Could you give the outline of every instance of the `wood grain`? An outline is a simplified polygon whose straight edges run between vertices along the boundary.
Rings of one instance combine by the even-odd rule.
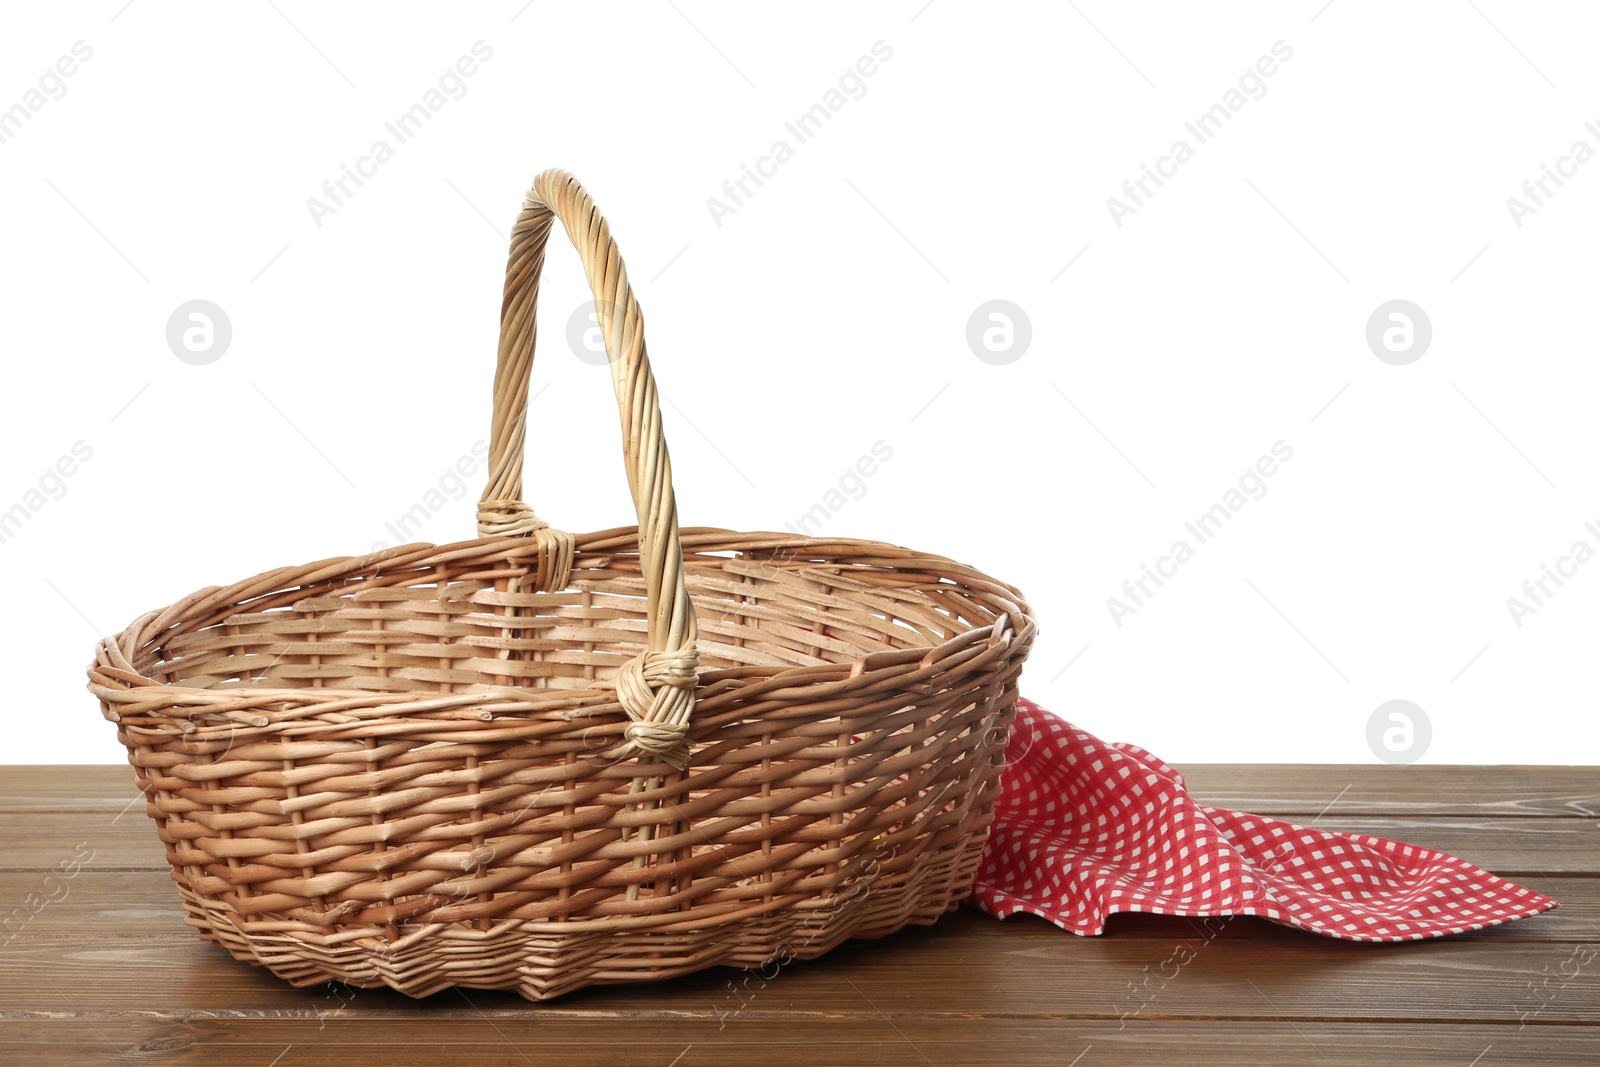
[[[213,1067],[220,1062],[278,1067],[359,1067],[366,1064],[469,1064],[485,1067],[657,1065],[661,1067],[747,1067],[758,1064],[978,1067],[1106,1067],[1117,1064],[1271,1067],[1294,1064],[1348,1067],[1400,1064],[1410,1067],[1466,1067],[1480,1055],[1479,1067],[1562,1067],[1594,1064],[1594,1035],[1571,1027],[1529,1027],[1523,1030],[1477,1025],[1289,1024],[1285,1022],[1143,1022],[1120,1029],[1115,1022],[1008,1019],[919,1021],[913,1027],[888,1019],[824,1024],[796,1019],[731,1019],[722,1025],[700,1019],[613,1019],[601,1027],[585,1019],[546,1019],[534,1007],[523,1016],[482,1019],[464,1006],[425,1025],[356,1016],[301,1019],[73,1019],[0,1023],[0,1055],[7,1061],[44,1067],[79,1067],[83,1064],[161,1064],[173,1067]]]
[[[1180,767],[1192,796],[1204,803],[1288,818],[1307,816],[1453,814],[1492,816],[1567,816],[1600,819],[1600,768],[1549,766],[1387,766],[1199,764]]]
[[[1155,1019],[1120,1028],[1116,1022],[968,1018],[891,1024],[880,1017],[833,1017],[825,1021],[746,1016],[717,1023],[671,1018],[611,1018],[602,1027],[587,1019],[547,1018],[536,1005],[519,1017],[486,1018],[460,1003],[420,1024],[357,1015],[289,1018],[105,1018],[20,1021],[0,1029],[0,1058],[39,1067],[157,1063],[181,1067],[245,1064],[265,1067],[386,1067],[398,1063],[457,1064],[490,1067],[647,1065],[654,1067],[742,1067],[788,1063],[832,1067],[996,1067],[1101,1067],[1108,1064],[1359,1067],[1469,1067],[1478,1056],[1478,1067],[1593,1067],[1594,1035],[1582,1028],[1467,1025],[1298,1024],[1280,1021],[1213,1021],[1203,1025]]]
[[[54,810],[119,811],[139,794],[133,769],[124,763],[103,765],[42,765],[6,766],[0,774],[0,812]]]
[[[92,850],[92,858],[86,866],[101,869],[127,869],[168,870],[166,855],[155,828],[138,805],[119,816],[114,812],[72,812],[48,811],[33,813],[0,812],[0,869],[45,871],[56,868],[81,848]]]
[[[1587,812],[1596,773],[1584,768],[1210,767],[1188,772],[1201,798],[1327,828],[1396,838],[1460,854],[1563,901],[1557,911],[1461,937],[1408,945],[1363,945],[1327,940],[1253,918],[1199,920],[1137,915],[1115,916],[1102,938],[1078,938],[1028,916],[999,923],[969,908],[878,941],[850,943],[819,961],[791,964],[768,977],[724,969],[645,986],[596,987],[538,1006],[504,993],[456,990],[418,1001],[390,991],[322,985],[299,990],[202,942],[186,928],[159,844],[131,789],[131,771],[120,768],[19,768],[0,777],[0,911],[11,912],[82,841],[96,850],[67,893],[0,937],[0,1063],[314,1064],[421,1063],[704,1064],[1151,1064],[1590,1064],[1600,1044],[1600,830]]]
[[[751,993],[741,972],[713,970],[663,983],[580,990],[539,1009],[549,1015],[665,1013],[713,1018],[753,997],[752,1011],[822,1015],[869,1011],[916,1017],[983,1015],[1115,1019],[1131,1013],[1169,1018],[1252,1018],[1490,1022],[1513,1016],[1517,1003],[1537,1006],[1526,987],[1569,956],[1565,943],[1466,943],[1444,940],[1402,946],[1375,946],[1306,936],[1272,943],[1187,937],[1172,942],[1061,936],[1015,938],[982,930],[993,921],[968,909],[933,927],[905,930],[876,942],[852,942],[815,963],[794,963],[780,970],[780,979]],[[71,1011],[278,1012],[305,1005],[306,994],[197,940],[87,938],[18,938],[0,956],[0,983],[14,1012],[49,1012],[71,990]],[[1579,975],[1540,1014],[1548,1023],[1600,1023],[1600,983]],[[417,1002],[391,990],[361,990],[352,995],[366,1010],[427,1015],[427,1007],[447,994]],[[483,1009],[516,1015],[529,1009],[514,993],[482,991],[470,996]]]

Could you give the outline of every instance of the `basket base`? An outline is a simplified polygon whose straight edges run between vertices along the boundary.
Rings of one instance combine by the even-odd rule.
[[[819,957],[846,940],[880,938],[910,925],[931,925],[966,899],[984,842],[980,838],[948,851],[894,884],[873,885],[853,898],[837,897],[811,911],[787,907],[765,914],[683,930],[549,932],[550,924],[505,920],[484,931],[463,923],[440,925],[390,943],[383,928],[342,928],[334,935],[298,930],[262,929],[276,924],[251,923],[179,885],[191,926],[239,960],[262,967],[299,988],[333,981],[357,988],[391,988],[414,998],[426,997],[454,987],[513,991],[531,1002],[552,999],[590,985],[630,983],[677,977],[715,966],[756,968]]]

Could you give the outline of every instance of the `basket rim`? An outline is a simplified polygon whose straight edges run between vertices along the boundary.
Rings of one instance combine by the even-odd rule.
[[[355,687],[278,688],[253,686],[221,689],[165,683],[135,671],[129,654],[148,642],[149,635],[211,608],[213,617],[190,629],[211,625],[248,608],[251,589],[259,596],[351,574],[409,579],[414,569],[474,554],[516,556],[520,547],[531,557],[538,556],[538,545],[526,535],[472,538],[443,544],[415,542],[361,555],[331,557],[306,564],[274,567],[227,586],[208,586],[166,606],[143,613],[118,632],[99,638],[87,688],[100,698],[141,689],[160,689],[168,703],[196,704],[234,703],[246,697],[265,706],[281,700],[302,705],[357,701],[367,706],[381,704],[394,715],[489,703],[506,712],[577,703],[592,691],[489,686],[462,693],[388,693]],[[776,531],[739,531],[718,527],[684,527],[681,532],[685,557],[692,561],[696,552],[807,549],[820,556],[825,549],[863,551],[854,563],[876,562],[888,569],[913,569],[922,562],[948,572],[976,591],[998,595],[1010,603],[993,624],[968,628],[944,642],[858,656],[826,667],[853,677],[871,669],[871,662],[930,660],[938,652],[960,646],[988,630],[990,642],[1032,641],[1038,627],[1022,591],[973,567],[943,556],[872,539],[810,536]],[[637,555],[638,526],[624,526],[574,535],[578,553]],[[819,665],[773,668],[767,684],[818,684]],[[702,670],[701,685],[749,671],[750,667]],[[614,690],[594,689],[591,702],[600,705],[616,702]],[[403,583],[372,581],[370,588]]]

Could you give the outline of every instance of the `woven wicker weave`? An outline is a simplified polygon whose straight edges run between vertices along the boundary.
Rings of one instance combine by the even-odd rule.
[[[638,308],[607,225],[573,177],[555,170],[537,177],[514,230],[504,298],[487,490],[479,508],[479,539],[443,546],[417,545],[274,570],[148,614],[98,645],[89,685],[126,746],[194,928],[232,953],[300,986],[330,980],[425,995],[450,986],[512,989],[536,1001],[592,984],[665,978],[720,964],[748,967],[819,955],[842,941],[932,922],[966,896],[989,828],[1021,666],[1035,630],[1019,592],[962,564],[882,543],[678,527],[669,461]],[[524,430],[540,266],[555,217],[574,239],[595,295],[617,395],[639,525],[574,537],[547,526],[521,501]]]

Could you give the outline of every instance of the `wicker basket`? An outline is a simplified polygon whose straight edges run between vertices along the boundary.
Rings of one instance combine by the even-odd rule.
[[[609,228],[572,176],[553,170],[537,177],[514,230],[504,295],[487,489],[479,507],[479,539],[443,546],[420,544],[280,569],[190,596],[99,642],[89,685],[126,746],[187,910],[187,923],[234,955],[302,986],[331,980],[424,996],[451,986],[510,989],[537,1001],[593,984],[668,978],[716,965],[758,967],[936,920],[966,896],[989,829],[1022,662],[1036,629],[1017,590],[948,559],[871,541],[678,528],[669,461],[639,312]],[[521,501],[526,402],[535,339],[534,308],[546,241],[558,216],[578,249],[597,302],[618,402],[639,526],[575,536],[548,527]]]

